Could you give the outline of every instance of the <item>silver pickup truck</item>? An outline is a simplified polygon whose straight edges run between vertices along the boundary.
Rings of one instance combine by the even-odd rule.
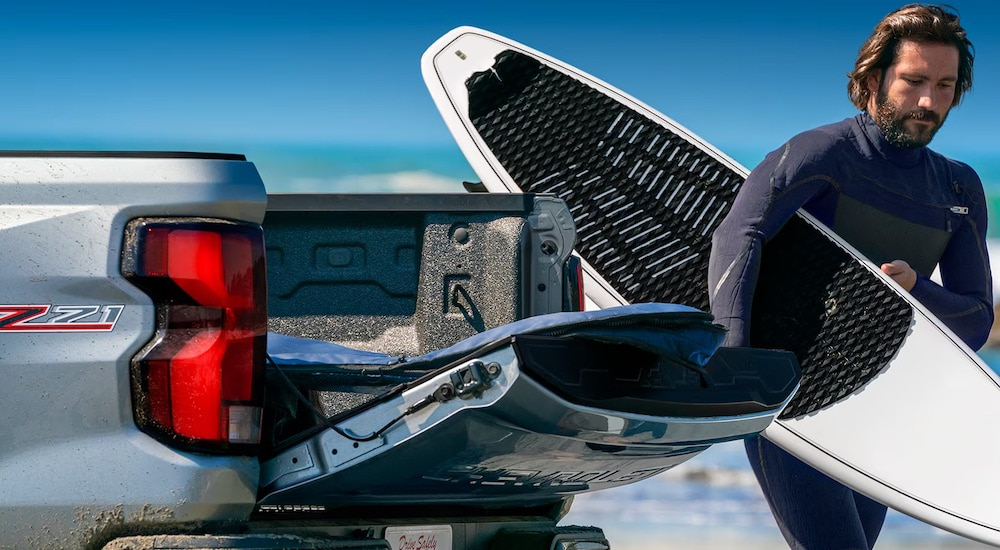
[[[744,437],[765,428],[794,392],[799,375],[794,359],[782,352],[718,349],[722,333],[707,314],[682,306],[655,303],[594,312],[584,312],[578,263],[571,254],[576,232],[565,204],[551,197],[528,195],[268,195],[254,165],[240,155],[179,153],[0,152],[0,548],[248,548],[537,549],[609,547],[599,528],[558,525],[575,494],[640,481],[693,457],[714,443]]]

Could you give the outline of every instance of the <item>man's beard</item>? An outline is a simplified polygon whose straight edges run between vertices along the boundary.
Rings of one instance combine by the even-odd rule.
[[[938,130],[943,124],[948,115],[941,117],[934,111],[922,109],[901,114],[898,107],[889,100],[884,89],[880,86],[876,99],[876,110],[873,114],[873,118],[889,142],[898,147],[906,149],[913,149],[923,147],[929,144]],[[914,129],[908,128],[905,124],[906,120],[928,120],[934,124],[927,126],[920,124]]]

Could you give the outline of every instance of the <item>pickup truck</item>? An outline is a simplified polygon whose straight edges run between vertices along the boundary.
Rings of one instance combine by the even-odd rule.
[[[599,528],[559,526],[575,494],[633,483],[658,474],[717,443],[761,431],[788,401],[799,380],[794,359],[781,352],[717,349],[722,331],[707,314],[682,306],[651,303],[592,313],[584,310],[572,216],[560,199],[531,195],[268,195],[254,165],[239,154],[60,152],[0,152],[0,379],[0,548],[240,548],[545,549],[610,546]]]

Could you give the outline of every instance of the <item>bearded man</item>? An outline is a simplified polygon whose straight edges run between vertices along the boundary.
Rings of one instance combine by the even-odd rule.
[[[981,180],[971,167],[930,150],[927,146],[972,83],[974,51],[956,13],[945,7],[911,4],[885,16],[860,50],[848,87],[850,99],[862,111],[852,118],[801,133],[770,154],[749,175],[730,212],[714,234],[709,271],[709,287],[713,315],[729,329],[726,346],[748,346],[750,312],[763,246],[800,207],[852,244],[947,325],[974,350],[984,345],[993,321],[991,277],[986,245],[987,207]],[[749,460],[785,539],[791,548],[812,550],[872,548],[885,519],[886,507],[836,482],[762,438],[756,437],[746,440]],[[929,277],[939,267],[942,285]]]

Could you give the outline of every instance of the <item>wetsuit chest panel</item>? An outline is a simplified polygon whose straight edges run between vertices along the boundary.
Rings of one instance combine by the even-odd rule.
[[[908,221],[845,195],[839,195],[837,202],[833,226],[833,230],[877,265],[899,259],[905,260],[918,273],[925,276],[930,276],[942,256],[952,233],[947,231]]]

